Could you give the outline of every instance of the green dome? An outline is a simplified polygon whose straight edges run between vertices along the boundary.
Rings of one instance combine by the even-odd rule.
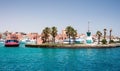
[[[91,36],[91,32],[87,32],[87,36]]]

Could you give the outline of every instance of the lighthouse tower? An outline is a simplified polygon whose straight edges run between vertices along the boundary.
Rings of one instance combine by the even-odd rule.
[[[90,30],[89,31],[90,27],[89,29],[89,23],[91,22],[88,22],[88,29],[86,41],[86,44],[90,44],[93,43],[93,42]]]

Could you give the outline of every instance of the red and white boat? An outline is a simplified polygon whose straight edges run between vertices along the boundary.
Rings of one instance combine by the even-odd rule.
[[[5,46],[8,47],[18,47],[19,45],[19,41],[17,40],[6,40],[5,42]]]

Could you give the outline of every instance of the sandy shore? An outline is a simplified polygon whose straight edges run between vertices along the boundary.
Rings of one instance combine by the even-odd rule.
[[[27,44],[24,46],[34,48],[113,48],[120,47],[120,44],[114,44],[100,45],[93,45],[79,44],[73,44],[69,45],[61,44],[40,44],[42,45],[34,44]]]

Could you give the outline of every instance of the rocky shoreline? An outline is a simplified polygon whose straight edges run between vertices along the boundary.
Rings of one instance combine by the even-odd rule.
[[[102,44],[98,45],[91,45],[81,44],[77,44],[67,45],[61,44],[63,45],[55,44],[40,44],[42,45],[34,44],[26,44],[25,47],[36,48],[113,48],[120,47],[120,44],[113,44],[101,45]]]

